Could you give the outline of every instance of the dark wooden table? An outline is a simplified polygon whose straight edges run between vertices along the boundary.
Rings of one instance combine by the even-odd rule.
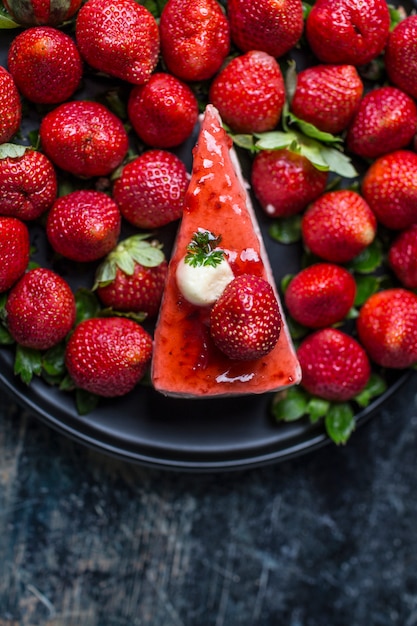
[[[192,475],[143,468],[111,458],[69,440],[21,410],[1,391],[0,397],[0,626],[286,626],[414,626],[417,622],[417,418],[415,375],[373,419],[359,429],[344,449],[332,445],[285,463],[235,473]]]

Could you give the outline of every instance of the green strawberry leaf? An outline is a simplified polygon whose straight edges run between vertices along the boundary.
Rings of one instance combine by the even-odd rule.
[[[30,383],[34,375],[40,375],[42,371],[42,356],[39,350],[24,347],[18,344],[16,348],[16,351],[14,367],[14,374],[20,377],[22,381],[26,384]]]
[[[127,318],[132,320],[140,324],[147,318],[148,314],[144,312],[118,311],[110,307],[100,310],[100,317],[112,317],[114,316]]]
[[[365,274],[371,273],[380,267],[383,261],[383,247],[380,239],[376,239],[368,246],[348,264],[349,268],[350,269],[355,272]]]
[[[96,395],[81,389],[77,388],[76,390],[75,397],[76,406],[78,414],[82,416],[86,415],[96,408],[98,404],[99,400],[99,396]]]
[[[346,443],[355,428],[355,421],[353,407],[347,403],[339,403],[337,404],[330,404],[328,412],[324,419],[325,428],[328,435],[332,440],[332,441],[338,445]]]
[[[20,25],[14,21],[12,17],[5,8],[3,4],[0,4],[0,29],[9,29],[20,28]]]
[[[100,303],[97,297],[89,289],[81,288],[76,291],[75,295],[76,307],[77,314],[76,315],[76,324],[78,324],[82,321],[91,318],[96,317],[99,315],[101,308]]]
[[[234,134],[230,133],[231,138],[232,138],[234,143],[239,147],[247,150],[251,152],[256,152],[255,142],[254,140],[254,136],[249,134]]]
[[[0,159],[11,158],[18,158],[23,156],[27,150],[27,146],[19,145],[21,144],[8,143],[4,143],[0,145]]]
[[[330,143],[330,144],[343,142],[342,138],[327,132],[319,130],[316,126],[299,118],[289,111],[286,111],[287,123],[292,124],[296,124],[304,135],[317,140],[323,143]]]
[[[386,381],[379,375],[377,373],[373,372],[367,384],[360,394],[355,397],[355,401],[362,407],[367,407],[373,399],[381,395],[386,391],[387,387]]]
[[[392,30],[402,21],[407,17],[407,15],[403,7],[394,7],[393,5],[389,4],[388,3],[388,7],[390,15],[390,30]]]
[[[5,325],[1,324],[0,325],[0,345],[11,345],[15,342],[13,338],[8,330]]]
[[[281,218],[274,220],[274,221],[269,228],[269,234],[272,239],[283,244],[288,244],[295,243],[301,240],[301,215],[296,215],[286,218]]]
[[[330,402],[321,398],[316,397],[312,397],[308,403],[308,410],[309,418],[311,423],[315,423],[324,417],[325,417],[329,410],[330,406]]]
[[[168,0],[139,0],[140,5],[141,4],[150,11],[155,18],[159,18],[165,5],[167,1]]]
[[[295,151],[299,151],[299,134],[291,131],[286,132],[282,131],[269,131],[267,132],[254,134],[257,139],[254,147],[259,150],[276,150],[285,148],[289,149],[292,147]]]
[[[46,351],[43,357],[42,362],[42,366],[44,371],[48,376],[55,377],[61,377],[66,374],[65,359],[65,349],[66,345],[65,342],[60,342],[60,343]]]
[[[349,157],[340,150],[336,148],[332,148],[324,145],[321,150],[321,155],[327,164],[330,171],[345,178],[354,178],[358,176],[358,172],[353,165]]]
[[[291,387],[276,394],[273,400],[272,407],[272,411],[274,418],[278,421],[282,421],[289,422],[297,420],[302,417],[307,413],[308,401],[308,394],[300,387]]]
[[[380,283],[378,277],[371,275],[364,276],[357,276],[355,280],[356,284],[356,294],[354,303],[356,307],[362,306],[367,299],[373,294],[379,290]]]

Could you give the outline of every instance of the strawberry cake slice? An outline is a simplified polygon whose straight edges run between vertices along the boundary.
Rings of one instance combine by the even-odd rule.
[[[155,389],[165,395],[191,398],[254,394],[275,391],[300,382],[301,371],[290,337],[260,231],[231,140],[223,129],[221,119],[216,108],[208,104],[203,118],[197,143],[193,152],[193,168],[182,218],[170,263],[166,285],[154,337],[154,354],[152,364],[152,381]]]

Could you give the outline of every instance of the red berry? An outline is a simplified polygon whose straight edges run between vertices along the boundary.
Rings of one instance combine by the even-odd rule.
[[[251,51],[240,56],[233,58],[228,64],[213,80],[210,87],[209,96],[210,102],[217,108],[224,123],[230,126],[233,131],[240,133],[251,133],[272,130],[277,124],[280,118],[285,100],[285,90],[283,77],[277,60],[263,51]]]
[[[61,30],[47,26],[37,26],[39,27],[28,28],[15,37],[10,46],[8,54],[8,67],[21,94],[29,100],[36,103],[51,104],[60,103],[72,96],[80,84],[82,76],[82,62],[80,54],[72,38]]]
[[[394,272],[402,285],[410,289],[417,289],[417,223],[406,229],[399,234],[390,246],[388,253],[388,262]]]
[[[66,349],[65,360],[68,371],[76,386],[97,395],[108,397],[123,396],[134,388],[143,376],[150,361],[152,353],[152,338],[140,325],[129,319],[121,317],[104,317],[87,319],[76,326],[70,338]]]
[[[47,237],[54,250],[58,253],[69,259],[80,262],[88,262],[102,258],[115,247],[120,233],[121,225],[121,215],[116,203],[105,193],[92,190],[76,190],[56,200],[48,214],[46,228]]]
[[[128,137],[121,120],[106,107],[97,102],[83,101],[71,101],[60,105],[45,115],[42,120],[40,127],[40,138],[43,150],[56,166],[77,176],[85,177],[100,176],[106,176],[119,166],[128,151]]]
[[[390,81],[396,86],[404,91],[412,97],[417,98],[417,15],[411,15],[399,22],[392,31],[389,36],[386,47],[384,57],[385,67]]]
[[[354,304],[356,293],[356,284],[352,275],[344,268],[336,264],[324,263],[317,263],[302,270],[291,280],[285,293],[285,302],[290,314],[298,323],[311,328],[321,328],[332,325],[343,320]]]
[[[0,144],[4,143],[10,140],[17,132],[21,123],[22,111],[20,96],[14,80],[10,73],[4,68],[0,66],[0,108],[1,112],[0,121]]]
[[[304,242],[311,252],[321,258],[334,263],[344,263],[350,261],[372,243],[375,237],[377,224],[375,216],[363,197],[351,190],[338,190],[325,193],[309,206],[302,219],[301,229]]]
[[[314,332],[305,338],[301,343],[297,351],[297,355],[299,360],[302,372],[302,380],[301,385],[311,394],[330,401],[339,402],[344,402],[353,398],[361,392],[368,382],[371,372],[369,360],[365,351],[362,347],[354,338],[340,330],[332,328],[325,328]]]
[[[44,0],[4,0],[4,5],[15,21],[25,27],[41,25],[46,25],[55,26],[60,25],[71,18],[78,10],[83,0],[49,0],[45,2]]]
[[[172,74],[185,81],[192,82],[207,80],[219,71],[230,49],[230,34],[229,23],[219,3],[215,0],[168,0],[162,12],[159,25],[161,41],[161,48],[163,59],[168,69]]]
[[[278,304],[271,285],[263,278],[247,274],[243,274],[235,278],[227,286],[220,297],[213,306],[210,317],[210,332],[216,346],[230,358],[240,360],[249,360],[258,359],[267,354],[273,349],[277,342],[280,334],[282,322]]]
[[[0,217],[0,293],[7,291],[24,273],[28,266],[30,251],[30,247],[29,232],[27,226],[19,220],[13,217]]]
[[[133,225],[140,228],[156,228],[179,219],[182,214],[185,193],[187,189],[189,180],[185,165],[177,156],[170,152],[162,150],[149,150],[144,153],[126,165],[123,169],[121,175],[115,182],[113,189],[113,196],[124,218]]]
[[[9,331],[17,343],[25,347],[42,350],[48,349],[62,341],[70,331],[75,321],[76,312],[75,299],[69,286],[63,278],[48,268],[38,268],[29,271],[14,285],[9,294],[6,304],[7,324]]]
[[[261,206],[267,215],[271,217],[287,217],[301,212],[311,202],[320,196],[325,190],[328,178],[328,172],[316,168],[307,158],[300,154],[286,149],[278,150],[262,150],[254,158],[251,173],[251,182],[253,190]]]
[[[412,292],[402,288],[391,288],[371,295],[362,307],[357,320],[357,329],[359,338],[370,357],[374,362],[384,367],[401,369],[409,367],[417,362],[417,296]]]
[[[191,135],[198,118],[198,105],[196,97],[190,87],[172,75],[162,73],[155,73],[145,85],[135,87],[131,92],[128,102],[128,116],[136,133],[142,141],[150,146],[158,148],[168,148],[176,146],[182,143]]]
[[[57,179],[54,167],[50,161],[43,153],[30,149],[22,149],[23,153],[19,156],[15,156],[15,146],[9,151],[11,156],[0,157],[0,214],[13,216],[25,221],[37,219],[51,207],[57,195]]]
[[[105,73],[133,84],[143,84],[149,79],[157,64],[159,51],[159,34],[157,22],[148,9],[133,0],[87,0],[80,9],[76,21],[76,41],[82,55],[89,65]]]

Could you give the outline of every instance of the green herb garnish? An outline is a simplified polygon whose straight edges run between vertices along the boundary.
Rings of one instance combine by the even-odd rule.
[[[187,247],[187,253],[185,257],[185,262],[193,267],[204,266],[211,266],[215,267],[221,263],[224,258],[224,251],[217,249],[222,237],[211,232],[200,228],[193,236],[191,241]]]

